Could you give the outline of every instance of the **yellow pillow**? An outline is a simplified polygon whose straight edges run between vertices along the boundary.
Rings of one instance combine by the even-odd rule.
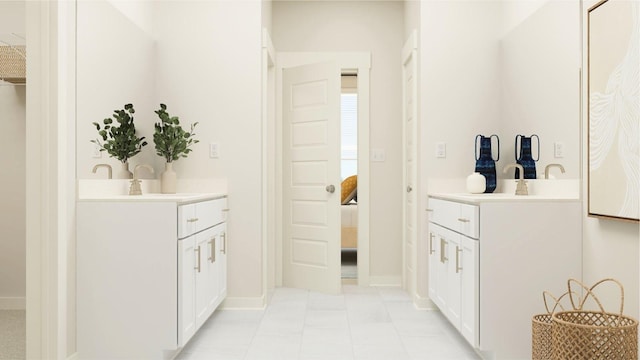
[[[357,175],[353,175],[348,177],[342,181],[341,188],[341,204],[344,205],[348,203],[353,199],[357,192]]]

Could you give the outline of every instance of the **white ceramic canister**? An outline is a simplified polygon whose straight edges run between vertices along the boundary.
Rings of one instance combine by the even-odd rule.
[[[473,193],[483,193],[486,189],[486,179],[481,173],[475,172],[467,177],[466,182],[466,187],[468,192]]]

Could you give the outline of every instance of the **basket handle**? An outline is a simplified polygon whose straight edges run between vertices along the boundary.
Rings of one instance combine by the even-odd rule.
[[[561,301],[563,298],[569,294],[569,292],[566,292],[563,294],[558,298],[554,297],[553,294],[548,291],[544,290],[546,291],[543,291],[543,299],[545,307],[546,310],[549,315],[553,315],[555,312],[557,307],[559,306],[561,310],[561,311],[565,311],[564,307],[562,306]],[[548,301],[547,297],[551,297],[553,299],[554,303],[553,307],[550,311],[549,308]]]
[[[601,312],[605,313],[604,307],[594,292],[593,292],[596,287],[605,282],[612,282],[618,285],[621,294],[620,299],[620,308],[619,315],[617,321],[619,321],[623,314],[624,300],[624,289],[622,284],[618,281],[612,278],[607,278],[601,280],[597,282],[589,288],[581,282],[575,279],[568,279],[568,287],[570,294],[570,299],[573,307],[577,310],[582,310],[585,303],[588,298],[592,297],[597,304],[601,311]],[[581,286],[586,292],[583,299],[579,302],[579,306],[576,308],[574,300],[572,293],[571,288],[572,283],[575,283]]]

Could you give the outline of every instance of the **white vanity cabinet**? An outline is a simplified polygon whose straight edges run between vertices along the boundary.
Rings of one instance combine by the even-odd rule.
[[[478,216],[477,206],[468,205],[434,199],[429,202],[433,215],[429,230],[429,296],[449,320],[463,335],[472,346],[477,346],[478,342],[477,320],[478,286],[478,274],[479,258],[477,234]],[[475,234],[476,238],[466,236]],[[455,228],[458,232],[450,228]]]
[[[178,302],[179,306],[178,319],[178,345],[183,347],[220,304],[226,295],[226,225],[224,221],[224,211],[226,207],[226,201],[220,200],[178,206]]]
[[[487,359],[525,359],[531,357],[531,316],[545,311],[541,292],[548,290],[555,294],[564,293],[568,277],[581,278],[581,207],[579,199],[549,199],[532,196],[517,198],[501,198],[493,194],[488,195],[440,194],[429,196],[428,262],[429,266],[428,289],[430,298],[468,342]]]
[[[138,197],[121,196],[114,198],[80,199],[77,204],[77,351],[79,359],[172,359],[226,296],[226,288],[220,285],[226,277],[225,245],[222,239],[226,237],[226,196],[219,194],[191,194],[179,195],[146,194]]]

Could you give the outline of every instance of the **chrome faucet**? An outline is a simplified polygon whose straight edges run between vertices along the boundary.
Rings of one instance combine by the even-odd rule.
[[[565,170],[562,164],[552,163],[552,164],[548,164],[545,168],[545,179],[549,179],[549,171],[551,167],[558,167],[561,171],[561,173],[565,174]]]
[[[98,168],[103,167],[107,168],[108,174],[108,179],[112,179],[112,167],[108,164],[98,164],[94,166],[92,170],[93,173],[96,173]]]
[[[149,172],[153,174],[154,172],[153,168],[149,165],[143,164],[139,164],[141,165],[136,165],[133,172],[133,179],[131,180],[131,184],[129,192],[129,195],[142,195],[142,192],[140,184],[141,184],[141,180],[137,178],[137,173],[139,168],[144,168],[148,170]]]
[[[508,170],[512,168],[518,168],[519,170],[519,180],[517,180],[517,185],[515,193],[515,195],[528,195],[528,190],[527,183],[524,179],[524,170],[522,165],[514,163],[511,163],[506,165],[503,169],[503,173],[507,173]]]

